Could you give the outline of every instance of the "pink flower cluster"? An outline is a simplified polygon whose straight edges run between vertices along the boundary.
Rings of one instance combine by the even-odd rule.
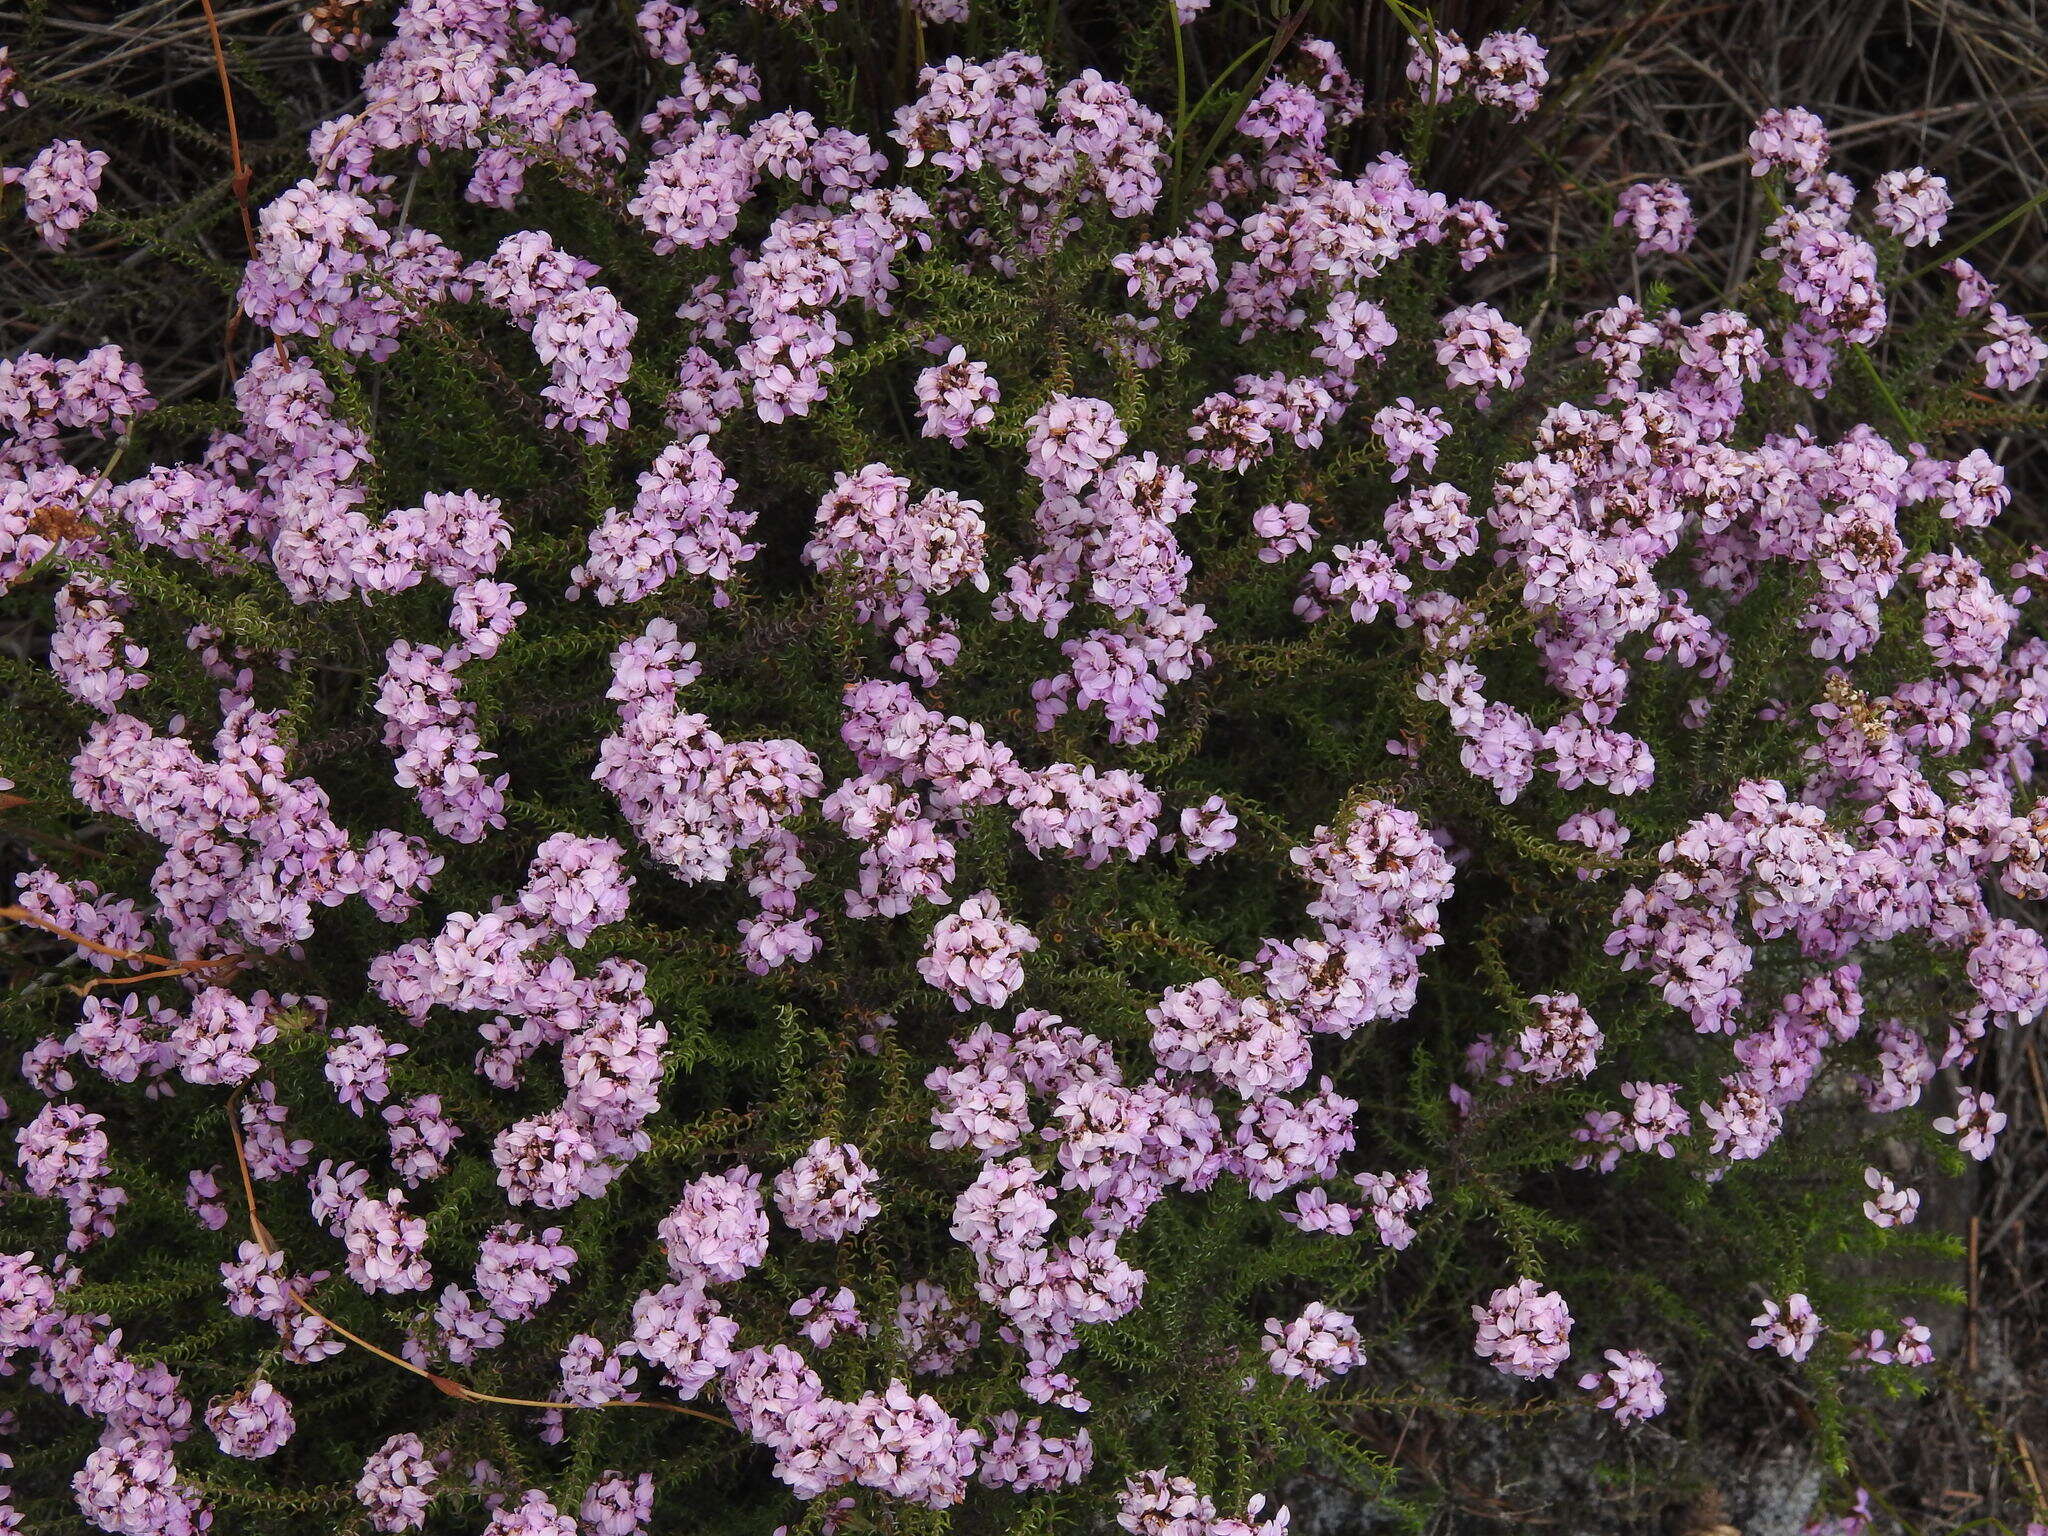
[[[745,542],[755,516],[733,506],[738,488],[708,446],[708,437],[702,435],[670,445],[639,478],[639,494],[628,510],[611,509],[589,535],[589,558],[571,572],[570,598],[589,589],[601,605],[639,602],[681,572],[713,582],[721,599],[740,567],[760,553],[760,544]]]
[[[1636,237],[1638,254],[1657,252],[1681,254],[1689,248],[1697,232],[1690,200],[1683,187],[1667,179],[1630,185],[1620,195],[1613,225],[1627,229]]]
[[[118,1536],[189,1535],[207,1528],[211,1516],[196,1488],[178,1478],[175,1448],[192,1434],[193,1406],[180,1392],[179,1377],[159,1362],[145,1365],[121,1352],[122,1330],[105,1328],[108,1318],[65,1308],[58,1298],[80,1282],[77,1268],[66,1265],[53,1274],[26,1252],[0,1255],[0,1359],[14,1372],[13,1358],[26,1351],[31,1383],[101,1422],[101,1442],[70,1481],[81,1513],[98,1529]],[[283,1406],[281,1438],[290,1433],[289,1406]]]
[[[24,167],[0,167],[0,186],[20,185],[26,216],[46,246],[59,251],[69,246],[73,234],[98,210],[101,177],[112,158],[104,151],[88,148],[76,139],[57,139],[43,147]],[[15,72],[5,68],[6,82],[0,82],[0,103],[9,100],[25,106],[25,96],[10,87]]]
[[[674,85],[631,141],[573,69],[575,28],[532,1],[406,0],[352,110],[314,135],[315,172],[266,206],[239,300],[271,337],[236,381],[233,417],[192,461],[91,474],[68,463],[154,407],[118,349],[0,362],[0,583],[52,581],[49,674],[90,717],[69,772],[83,811],[161,849],[144,898],[30,869],[19,906],[71,959],[127,983],[165,952],[184,992],[94,991],[22,1060],[37,1105],[10,1133],[22,1190],[62,1207],[70,1255],[110,1237],[128,1197],[87,1083],[231,1090],[252,1181],[300,1183],[332,1269],[295,1270],[264,1231],[219,1267],[229,1312],[270,1326],[295,1367],[346,1347],[309,1307],[324,1281],[406,1303],[405,1359],[427,1372],[483,1358],[608,1262],[512,1215],[565,1210],[697,1153],[657,1138],[684,1055],[655,1011],[671,994],[645,934],[651,880],[742,887],[754,911],[704,949],[725,980],[769,979],[899,930],[921,948],[897,979],[948,1025],[921,1151],[833,1119],[668,1185],[631,1304],[556,1346],[541,1439],[561,1441],[569,1409],[710,1393],[802,1499],[858,1488],[943,1511],[983,1489],[1049,1491],[1082,1481],[1097,1457],[1076,1351],[1143,1305],[1136,1233],[1161,1203],[1236,1181],[1306,1243],[1373,1234],[1389,1262],[1437,1223],[1431,1170],[1346,1171],[1366,1129],[1331,1044],[1411,1015],[1468,847],[1399,800],[1469,778],[1483,808],[1540,806],[1528,846],[1582,881],[1613,880],[1607,968],[1503,1004],[1508,1030],[1474,1039],[1451,1097],[1463,1130],[1545,1094],[1594,1094],[1572,1167],[1604,1174],[1647,1156],[1712,1181],[1767,1152],[1837,1059],[1877,1115],[1916,1104],[1937,1073],[2048,1008],[2048,944],[2006,904],[2048,895],[2048,822],[2026,794],[2048,726],[2048,643],[2029,634],[2048,554],[1990,571],[1975,539],[2013,500],[1998,462],[1856,428],[1751,430],[1744,411],[1765,381],[1820,398],[1838,359],[1888,330],[1887,260],[1940,238],[1953,200],[1924,168],[1881,176],[1866,225],[1811,112],[1769,112],[1750,138],[1754,169],[1787,195],[1765,255],[1791,321],[1613,303],[1552,343],[1483,301],[1393,323],[1390,269],[1432,245],[1462,274],[1505,248],[1495,210],[1432,193],[1391,153],[1346,176],[1330,140],[1363,106],[1331,45],[1307,39],[1256,90],[1183,220],[1160,224],[1174,152],[1166,118],[1094,70],[1060,84],[1032,54],[930,63],[885,143],[762,104],[759,74],[737,57],[697,58],[695,12],[648,0],[637,26]],[[358,897],[379,921],[411,924],[455,844],[491,853],[551,805],[514,799],[480,711],[534,640],[512,573],[545,557],[527,510],[463,489],[387,510],[371,431],[309,347],[379,365],[413,336],[451,346],[473,300],[531,340],[544,430],[631,461],[637,493],[595,514],[566,594],[618,609],[594,771],[619,835],[550,828],[517,889],[457,882],[343,1000],[241,987],[227,964],[318,963],[321,913]],[[1232,873],[1281,825],[1256,799],[1178,777],[1170,707],[1224,660],[1196,559],[1219,527],[1323,644],[1412,647],[1389,769],[1288,851],[1290,910],[1249,956],[1171,949],[1122,1024],[1093,1033],[1041,1008],[1068,919],[1033,883],[1173,854]],[[112,1320],[63,1305],[82,1268],[0,1254],[0,1356],[104,1426],[74,1485],[84,1517],[105,1532],[197,1532],[211,1517],[173,1459],[194,1418],[174,1373],[123,1354]],[[983,504],[859,451],[818,495],[807,538],[775,553],[714,441],[831,410],[837,370],[880,389],[853,327],[872,319],[939,361],[901,376],[928,451],[1002,456],[1022,499]],[[691,273],[661,448],[629,432],[640,316],[545,230],[515,230],[474,263],[407,218],[396,167],[462,156],[469,200],[512,212],[541,166]],[[837,741],[726,737],[718,658],[683,639],[690,583],[742,614],[773,566],[853,614]],[[1129,386],[1011,377],[903,310],[940,274],[1014,284],[1070,251],[1092,252],[1118,316],[1075,336]],[[378,626],[371,741],[434,835],[345,828],[274,690],[343,670],[260,639],[344,614]],[[1627,852],[1678,775],[1650,747],[1648,711],[1673,695],[1685,730],[1789,732],[1800,762]],[[1430,32],[1408,68],[1429,99],[1535,112],[1549,73],[1535,38]],[[185,627],[187,657],[143,629],[150,587],[124,578],[133,551],[252,581],[309,621]],[[495,1536],[629,1536],[651,1518],[652,1475],[606,1472],[575,1512],[485,1466],[472,1476]],[[1571,1356],[1566,1298],[1522,1277],[1471,1308],[1477,1356],[1519,1380],[1552,1379]],[[928,1208],[964,1251],[953,1279],[911,1271],[879,1295],[852,1273],[758,1304],[821,1252],[857,1257],[905,1211]],[[1738,704],[1739,608],[1758,592],[1790,593],[1789,635],[1824,681],[1813,701]],[[1365,1363],[1354,1318],[1318,1300],[1229,1347],[1310,1389]],[[1287,1514],[1232,1516],[1163,1468],[1128,1480],[1116,1516],[1133,1536],[1280,1536]],[[455,1467],[407,1432],[368,1458],[354,1494],[375,1531],[419,1530]],[[66,139],[7,176],[54,247],[92,213],[105,157]],[[297,1136],[268,1070],[305,1047],[390,1174]],[[1144,385],[1197,325],[1289,359],[1166,410]],[[1962,262],[1950,266],[1991,387],[2031,385],[2048,347]],[[1640,984],[1693,1029],[1708,1085],[1645,1069],[1596,983]],[[1054,660],[989,722],[951,711],[981,617]],[[255,1373],[201,1414],[226,1455],[268,1458],[294,1435],[294,1404]],[[1614,218],[1642,254],[1686,251],[1696,215],[1681,186],[1629,187]],[[1625,1424],[1663,1411],[1663,1371],[1640,1350],[1611,1350],[1578,1384]],[[1909,1018],[1866,1018],[1863,966],[1909,943],[1943,958]],[[1364,527],[1303,468],[1348,426],[1345,451],[1385,480]],[[1824,1331],[1805,1294],[1765,1302],[1751,1347],[1803,1361]],[[484,1198],[483,1145],[504,1206],[454,1280],[436,1216]],[[450,1023],[471,1014],[481,1043],[464,1093],[414,1091]],[[1987,1159],[2009,1117],[1968,1088],[1934,1128]],[[185,1203],[209,1232],[225,1228],[234,1191],[222,1165],[188,1174]],[[1854,1346],[1870,1364],[1931,1359],[1925,1328],[1906,1318]],[[1920,1197],[1873,1167],[1863,1211],[1880,1228],[1912,1222]],[[203,722],[164,702],[177,669],[201,667],[220,707]],[[388,635],[419,588],[449,603],[443,638]],[[913,1032],[863,1009],[847,1038],[895,1063]],[[1398,347],[1412,377],[1442,376],[1442,404],[1373,392]],[[977,1422],[917,1387],[976,1365]],[[814,865],[842,889],[843,924],[802,902]],[[1898,674],[1873,696],[1846,669],[1884,646]],[[901,1347],[887,1373],[838,1369],[876,1336]],[[1477,440],[1514,418],[1513,458],[1476,468]],[[1591,399],[1529,398],[1559,365]],[[1146,771],[1088,760],[1156,742]],[[468,349],[517,404],[526,385]]]
[[[1541,1290],[1535,1281],[1525,1278],[1494,1292],[1487,1306],[1473,1305],[1472,1318],[1478,1324],[1475,1351],[1504,1374],[1532,1380],[1551,1377],[1568,1356],[1572,1317],[1563,1299],[1557,1292]]]
[[[540,392],[548,407],[546,422],[595,443],[626,427],[631,415],[622,389],[631,371],[630,349],[639,321],[607,287],[589,282],[598,267],[561,251],[545,233],[524,231],[506,237],[490,260],[476,264],[463,275],[481,297],[531,335],[537,357],[549,371],[550,381]]]
[[[1440,104],[1468,94],[1476,102],[1506,110],[1517,120],[1528,116],[1540,103],[1542,91],[1549,82],[1546,50],[1525,30],[1489,34],[1474,48],[1468,48],[1456,33],[1429,29],[1425,34],[1411,38],[1407,77],[1421,88],[1424,100]]]
[[[1270,1519],[1260,1520],[1267,1502],[1264,1494],[1251,1497],[1242,1518],[1220,1516],[1216,1504],[1188,1477],[1171,1475],[1163,1468],[1139,1473],[1126,1481],[1118,1503],[1117,1525],[1134,1536],[1284,1536],[1291,1522],[1288,1509],[1281,1505]]]
[[[1578,1383],[1582,1390],[1602,1393],[1595,1406],[1610,1412],[1623,1424],[1638,1423],[1661,1414],[1666,1406],[1663,1374],[1657,1364],[1639,1351],[1604,1351],[1610,1369],[1587,1373]]]
[[[1284,1324],[1278,1319],[1268,1319],[1265,1340],[1270,1368],[1278,1375],[1301,1380],[1311,1388],[1321,1386],[1334,1376],[1346,1374],[1365,1360],[1355,1324],[1349,1316],[1318,1303],[1312,1303],[1298,1318]]]

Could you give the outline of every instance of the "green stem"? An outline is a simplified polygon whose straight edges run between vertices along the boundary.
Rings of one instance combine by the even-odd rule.
[[[1907,281],[1918,281],[1987,240],[2030,212],[2048,202],[2048,189],[2044,189],[2010,211],[1986,228],[1953,247],[1944,255],[1910,274]]]

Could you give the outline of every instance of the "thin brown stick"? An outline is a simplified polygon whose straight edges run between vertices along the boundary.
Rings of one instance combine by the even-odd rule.
[[[2031,1491],[2031,1502],[2036,1514],[2048,1507],[2048,1498],[2044,1493],[2038,1470],[2034,1460],[2030,1444],[2023,1432],[2015,1428],[2012,1434],[2012,1439]]]
[[[147,951],[121,949],[97,942],[17,905],[0,906],[0,919],[12,921],[64,939],[86,950],[115,959],[147,964],[158,968],[137,975],[104,977],[75,989],[84,992],[101,985],[124,985],[165,977],[230,971],[240,966],[245,957],[235,954],[182,961]]]
[[[224,975],[225,969],[238,963],[240,957],[225,957],[220,959],[178,964],[126,976],[104,975],[74,986],[70,990],[82,996],[102,987],[128,986],[153,980],[190,975],[200,971],[215,972],[218,968]]]
[[[2043,1132],[2048,1135],[2048,1081],[2044,1081],[2043,1069],[2033,1040],[2028,1039],[2023,1046],[2023,1055],[2027,1065]]]
[[[84,949],[116,959],[148,962],[162,967],[179,963],[167,957],[148,952],[124,950],[99,943],[16,905],[0,907],[0,918],[19,923],[66,939]]]
[[[1987,1249],[1996,1250],[2006,1234],[2018,1228],[2029,1209],[2044,1191],[2048,1191],[2048,1168],[2044,1170],[2019,1199],[2010,1206],[2000,1225],[1985,1245]],[[2024,1252],[2024,1237],[2018,1247]]]
[[[1967,1273],[1966,1348],[1965,1355],[1967,1372],[1974,1375],[1978,1368],[1979,1346],[1980,1252],[1981,1218],[1972,1214],[1968,1226]]]
[[[737,1427],[722,1416],[682,1405],[635,1399],[596,1404],[514,1398],[488,1393],[419,1366],[351,1331],[303,1297],[294,1297],[295,1305],[346,1340],[376,1357],[424,1379],[441,1392],[460,1401],[549,1410],[646,1409],[702,1419],[730,1429]],[[279,1250],[261,1219],[239,1123],[240,1088],[228,1099],[227,1117],[252,1237],[266,1256]]]
[[[231,79],[222,36],[212,0],[200,0],[217,69],[228,131],[231,162],[231,186],[251,259],[257,257],[258,245],[248,194],[254,175],[243,156]],[[238,301],[230,312],[224,338],[230,379],[234,376],[233,352],[235,337],[245,313]],[[281,336],[274,343],[279,362],[288,358]]]
[[[232,168],[231,187],[236,200],[249,250],[253,257],[257,244],[247,196],[253,174],[243,157],[229,69],[220,28],[211,0],[200,0],[220,82],[228,131]]]
[[[204,26],[182,30],[153,16],[147,16],[147,30],[140,39],[106,55],[44,77],[50,85],[65,85],[76,81],[101,79],[114,67],[153,53],[181,47],[204,31]],[[95,26],[73,17],[51,21],[69,31],[87,36],[129,37],[135,15],[124,16],[120,25]],[[269,0],[265,3],[229,11],[225,19],[229,23],[251,21],[299,6],[303,0]],[[168,4],[148,8],[158,12],[177,9],[176,0]]]
[[[1553,49],[1567,43],[1608,36],[1635,27],[1639,28],[1647,23],[1632,20],[1578,28],[1562,32],[1545,34],[1544,41],[1547,47]],[[1705,5],[1691,10],[1662,14],[1653,18],[1657,25],[1670,26],[1680,22],[1735,9],[1735,0],[1722,0],[1722,3]]]

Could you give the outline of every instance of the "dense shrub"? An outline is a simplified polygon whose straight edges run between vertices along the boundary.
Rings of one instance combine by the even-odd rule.
[[[2048,650],[2030,594],[2048,565],[1994,528],[2010,497],[1983,441],[2048,352],[1964,260],[1923,267],[1952,210],[1945,183],[1916,167],[1858,196],[1803,109],[1767,113],[1748,148],[1776,212],[1755,271],[1718,297],[1686,261],[1697,215],[1673,182],[1623,191],[1607,247],[1555,252],[1541,286],[1477,289],[1512,236],[1493,209],[1431,194],[1410,167],[1451,117],[1506,123],[1540,109],[1546,54],[1528,33],[1414,36],[1407,159],[1350,145],[1364,104],[1333,47],[1282,27],[1198,95],[1176,50],[1199,5],[1137,25],[1126,84],[1062,68],[1035,9],[917,0],[912,99],[878,104],[871,15],[789,2],[696,14],[653,0],[634,18],[664,95],[637,123],[623,82],[578,77],[576,27],[532,1],[410,0],[380,28],[345,5],[317,7],[316,44],[367,59],[360,106],[313,135],[310,175],[256,212],[233,400],[159,407],[118,348],[0,364],[0,570],[40,649],[5,671],[23,971],[5,1008],[18,1174],[0,1208],[0,1350],[20,1393],[14,1501],[26,1529],[690,1530],[1278,1532],[1274,1491],[1305,1469],[1408,1508],[1357,1416],[1467,1387],[1473,1361],[1532,1422],[1609,1413],[1621,1438],[1692,1432],[1711,1403],[1800,1371],[1824,1450],[1859,1394],[1917,1390],[1932,1356],[1916,1179],[1986,1156],[2006,1117],[1968,1074],[1986,1030],[2030,1024],[2048,998],[2048,951],[2018,905],[2048,892],[2033,754],[2048,725]],[[98,150],[61,138],[20,169],[18,211],[62,249],[113,192]]]

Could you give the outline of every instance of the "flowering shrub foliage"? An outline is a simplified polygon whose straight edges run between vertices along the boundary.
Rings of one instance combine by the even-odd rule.
[[[315,47],[364,60],[360,104],[315,133],[303,179],[260,207],[236,301],[254,329],[230,402],[160,408],[118,347],[0,363],[0,575],[47,647],[10,669],[4,767],[30,848],[9,908],[28,970],[7,1006],[9,1180],[0,1214],[0,1367],[20,1385],[12,1510],[28,1529],[576,1532],[1123,1529],[1138,1536],[1274,1536],[1288,1516],[1269,1496],[1306,1464],[1377,1494],[1395,1474],[1354,1436],[1358,1414],[1463,1371],[1631,1433],[1736,1371],[1804,1371],[1830,1436],[1848,1394],[1910,1385],[1933,1352],[1887,1254],[1929,1247],[1911,1180],[1990,1154],[2006,1113],[1961,1080],[1987,1031],[2028,1026],[2048,1000],[2048,954],[2023,905],[2048,893],[2048,822],[2031,785],[2048,714],[2048,648],[2033,601],[2048,555],[2003,538],[2004,473],[1975,438],[2048,351],[1965,261],[1913,272],[1952,212],[1941,177],[1907,168],[1858,193],[1808,111],[1766,112],[1748,146],[1776,216],[1736,302],[1705,308],[1684,259],[1702,211],[1670,180],[1623,191],[1609,249],[1571,254],[1547,292],[1479,286],[1513,235],[1493,208],[1432,193],[1405,157],[1341,158],[1364,103],[1331,44],[1284,34],[1228,110],[1055,65],[1007,15],[928,64],[870,134],[835,63],[826,0],[707,12],[649,0],[636,19],[662,99],[636,123],[576,69],[577,29],[535,0],[406,0],[381,28],[322,6]],[[1493,128],[1540,110],[1549,73],[1536,38],[1421,33],[1409,71],[1414,155],[1447,113]],[[61,138],[17,171],[19,216],[61,248],[96,216],[106,154]],[[932,38],[970,24],[964,2],[918,0]],[[1633,298],[1599,287],[1633,258],[1652,283]]]

